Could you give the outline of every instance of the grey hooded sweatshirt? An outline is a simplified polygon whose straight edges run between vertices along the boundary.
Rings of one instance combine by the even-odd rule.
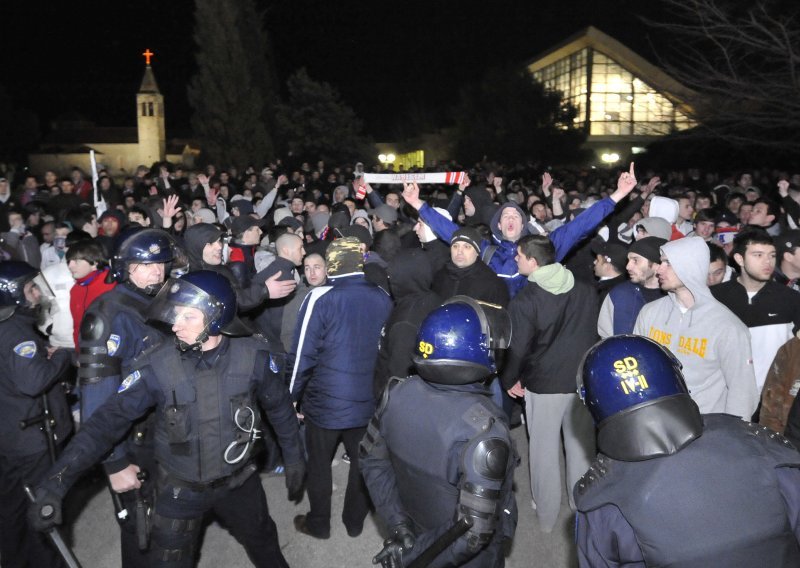
[[[670,291],[666,297],[646,304],[640,312],[634,327],[634,334],[646,336],[667,347],[681,363],[686,384],[701,413],[726,413],[749,420],[756,409],[759,396],[756,386],[748,328],[731,311],[713,297],[706,283],[709,264],[708,246],[701,237],[687,237],[664,244],[660,250],[670,263],[677,276],[691,293],[695,304],[683,313],[674,291]]]

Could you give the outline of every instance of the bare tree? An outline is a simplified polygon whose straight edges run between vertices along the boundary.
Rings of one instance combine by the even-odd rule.
[[[701,125],[694,131],[702,135],[711,134],[737,146],[757,146],[795,152],[800,150],[800,9],[796,0],[757,0],[749,2],[730,0],[661,0],[671,17],[662,21],[644,20],[655,32],[654,49],[667,72],[692,91],[687,102],[691,116]]]

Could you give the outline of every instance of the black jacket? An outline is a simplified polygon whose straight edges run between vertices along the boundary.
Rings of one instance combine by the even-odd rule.
[[[535,283],[529,282],[511,302],[509,306],[513,333],[505,365],[501,373],[501,380],[506,389],[510,388],[519,380],[527,390],[541,394],[564,394],[576,392],[576,375],[581,356],[598,340],[597,329],[598,310],[596,290],[591,285],[576,278],[572,289],[565,293],[557,294],[550,293]]]
[[[465,268],[458,268],[449,260],[442,269],[434,275],[433,290],[443,301],[457,295],[465,295],[478,300],[496,304],[507,307],[509,303],[509,292],[507,287],[499,276],[480,259],[470,266]]]
[[[388,270],[391,291],[395,304],[387,322],[381,339],[375,373],[375,391],[376,399],[380,397],[389,379],[393,376],[404,378],[414,373],[412,359],[416,345],[416,339],[420,324],[431,311],[440,305],[441,300],[431,289],[433,274],[430,266],[425,260],[426,253],[420,249],[403,249],[389,264]]]

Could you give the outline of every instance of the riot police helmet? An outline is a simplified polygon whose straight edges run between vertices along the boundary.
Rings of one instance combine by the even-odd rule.
[[[630,462],[674,453],[702,434],[702,420],[697,406],[691,397],[683,377],[680,362],[666,348],[649,338],[635,335],[618,335],[601,340],[587,351],[579,368],[578,382],[580,395],[594,420],[598,431],[598,446],[602,452],[614,458]]]
[[[182,307],[197,308],[204,316],[205,328],[194,343],[180,348],[197,348],[210,336],[224,335],[237,336],[252,334],[252,330],[237,317],[237,305],[236,294],[230,281],[220,273],[206,270],[186,273],[178,278],[169,278],[154,299],[148,310],[148,318],[174,325]]]
[[[115,241],[114,250],[110,260],[110,268],[107,281],[112,282],[126,282],[130,277],[129,269],[130,264],[152,264],[161,263],[165,264],[165,271],[169,270],[175,257],[176,244],[172,237],[165,231],[160,229],[137,226],[128,228],[121,232]]]
[[[52,303],[54,295],[48,284],[39,271],[26,262],[14,260],[0,262],[0,321],[8,319],[18,307],[32,307],[42,302]],[[25,288],[29,282],[33,282],[34,287]]]
[[[497,371],[496,350],[507,348],[511,338],[511,324],[508,312],[500,306],[476,300],[466,296],[454,296],[430,313],[421,324],[417,339],[417,345],[413,360],[418,373],[424,379],[433,383],[456,385],[473,383],[486,379]]]

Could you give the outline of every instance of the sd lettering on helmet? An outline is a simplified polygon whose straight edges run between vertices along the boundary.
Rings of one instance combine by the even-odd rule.
[[[626,395],[638,392],[637,388],[641,391],[649,388],[646,378],[640,371],[637,359],[633,357],[626,357],[623,359],[618,360],[613,363],[614,369],[621,379],[620,386]]]
[[[434,346],[431,344],[424,341],[420,341],[419,344],[418,351],[422,356],[423,358],[427,358],[434,353]]]

